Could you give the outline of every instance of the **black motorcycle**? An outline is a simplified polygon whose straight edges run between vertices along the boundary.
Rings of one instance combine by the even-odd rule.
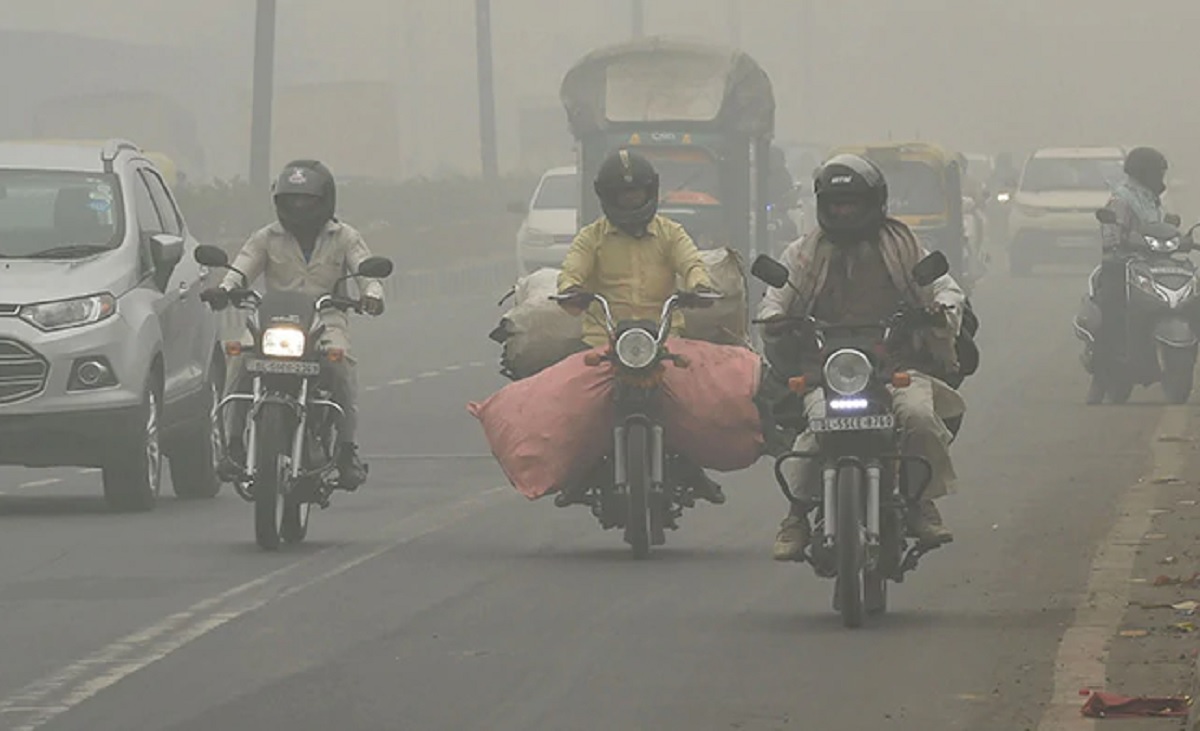
[[[1192,393],[1198,346],[1196,324],[1200,318],[1200,285],[1196,266],[1186,255],[1195,249],[1193,228],[1182,235],[1178,229],[1179,217],[1169,216],[1166,222],[1140,225],[1129,237],[1142,244],[1125,262],[1124,325],[1116,335],[1119,340],[1104,359],[1096,353],[1097,336],[1102,326],[1098,296],[1100,267],[1094,270],[1089,279],[1088,293],[1073,324],[1076,336],[1085,343],[1081,362],[1092,378],[1088,403],[1099,403],[1106,395],[1113,404],[1127,401],[1135,384],[1146,386],[1159,382],[1168,401],[1177,404],[1185,403]],[[1115,224],[1117,220],[1113,210],[1105,208],[1096,212],[1097,219],[1103,224]]]
[[[602,307],[610,340],[609,351],[585,355],[589,366],[612,363],[615,370],[614,399],[616,423],[612,451],[593,469],[582,502],[588,504],[604,529],[620,528],[636,559],[647,558],[651,546],[665,545],[665,529],[675,530],[684,508],[695,506],[694,490],[684,482],[675,466],[678,458],[668,453],[664,445],[664,430],[658,417],[665,363],[669,361],[678,367],[687,367],[686,360],[669,352],[666,343],[675,309],[702,307],[721,297],[717,294],[678,292],[665,302],[659,322],[632,320],[615,322],[608,301],[599,294],[575,293],[551,296],[554,301],[582,308],[596,301]]]
[[[240,497],[255,504],[255,537],[260,548],[276,550],[281,542],[298,543],[306,538],[311,504],[326,508],[337,485],[333,436],[343,410],[333,399],[326,366],[347,356],[344,352],[319,346],[324,329],[318,314],[329,309],[361,313],[360,302],[328,294],[315,298],[294,292],[272,292],[264,296],[248,288],[229,290],[207,290],[201,298],[217,311],[229,305],[249,311],[246,323],[253,343],[247,347],[235,342],[227,344],[227,354],[245,357],[245,370],[252,378],[251,393],[232,393],[222,399],[213,417],[223,438],[224,411],[239,401],[249,405],[245,439],[246,463],[234,486]],[[194,257],[203,266],[236,271],[246,281],[245,274],[232,267],[224,250],[214,246],[199,246]],[[386,278],[392,273],[393,263],[385,257],[372,257],[362,262],[356,274],[340,278],[339,283],[353,277]]]
[[[941,545],[910,544],[905,529],[907,513],[915,511],[932,477],[932,466],[922,457],[899,454],[899,433],[888,386],[905,387],[912,381],[908,373],[892,368],[887,356],[914,329],[939,324],[938,316],[906,307],[884,322],[835,326],[809,318],[789,318],[801,338],[814,340],[823,366],[816,376],[798,375],[788,377],[788,387],[800,400],[811,385],[823,388],[828,417],[808,420],[806,425],[817,437],[819,448],[816,452],[787,451],[776,458],[775,477],[786,498],[811,513],[815,508],[814,537],[804,556],[821,578],[836,577],[833,605],[847,627],[861,627],[867,614],[887,611],[887,581],[903,582],[906,573],[915,569],[921,556]],[[783,465],[792,460],[814,460],[821,469],[823,493],[819,500],[794,493],[783,472]],[[792,286],[785,266],[765,255],[753,262],[752,274],[774,288]],[[920,261],[913,271],[916,283],[926,286],[950,271],[946,257],[938,251]],[[768,362],[773,371],[789,373]]]

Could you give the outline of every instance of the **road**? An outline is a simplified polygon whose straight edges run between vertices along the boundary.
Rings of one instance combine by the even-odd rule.
[[[616,532],[602,532],[584,508],[557,509],[548,501],[529,503],[506,485],[464,403],[500,388],[495,347],[486,337],[498,314],[495,292],[475,291],[450,301],[394,307],[383,320],[357,326],[363,393],[362,443],[373,469],[369,486],[314,515],[308,543],[272,555],[253,545],[250,507],[228,491],[208,503],[165,500],[149,515],[108,515],[100,504],[98,475],[71,470],[0,471],[0,728],[95,731],[474,729],[559,731],[603,729],[1015,729],[1036,727],[1054,683],[1056,649],[1085,587],[1091,556],[1112,522],[1117,497],[1142,474],[1160,409],[1158,391],[1138,391],[1128,408],[1083,406],[1084,382],[1069,321],[1082,284],[1078,270],[1015,281],[995,270],[978,294],[984,367],[965,389],[971,410],[955,450],[962,490],[942,503],[958,542],[927,557],[905,584],[892,587],[892,612],[862,631],[846,631],[829,608],[832,586],[801,566],[775,564],[768,554],[784,506],[765,464],[722,478],[730,502],[697,507],[648,562],[635,563]]]

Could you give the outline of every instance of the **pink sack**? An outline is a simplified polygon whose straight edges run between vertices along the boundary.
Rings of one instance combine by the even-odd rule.
[[[755,463],[763,452],[764,440],[759,411],[753,399],[759,389],[762,370],[761,356],[746,348],[708,343],[704,341],[671,338],[666,345],[670,352],[684,357],[688,362],[686,369],[666,363],[663,408],[663,421],[667,450],[689,457],[703,467],[723,472],[745,469]]]
[[[612,448],[612,365],[589,366],[583,361],[588,353],[577,353],[528,378],[511,383],[482,402],[469,402],[468,411],[480,421],[493,454],[512,485],[531,501],[558,490],[581,471],[589,468]]]

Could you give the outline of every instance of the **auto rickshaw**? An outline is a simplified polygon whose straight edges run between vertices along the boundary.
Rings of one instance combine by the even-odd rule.
[[[924,142],[887,143],[844,146],[834,149],[830,155],[849,153],[867,158],[880,167],[888,184],[889,214],[908,225],[930,251],[942,251],[949,261],[952,274],[968,292],[980,275],[981,253],[973,250],[965,232],[963,185],[958,154],[935,144]]]
[[[623,146],[635,147],[654,164],[660,176],[660,212],[684,225],[701,249],[732,248],[748,261],[768,250],[769,163],[776,105],[769,77],[749,55],[735,49],[708,43],[651,37],[595,50],[576,63],[563,78],[560,94],[577,147],[578,167],[583,181],[592,181],[605,157]],[[578,213],[580,227],[597,219],[602,211],[589,183],[584,182]]]

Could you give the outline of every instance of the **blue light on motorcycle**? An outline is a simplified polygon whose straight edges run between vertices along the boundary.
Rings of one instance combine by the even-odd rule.
[[[833,399],[828,402],[829,408],[836,411],[849,411],[866,409],[869,405],[869,400],[862,398],[853,398],[849,399]]]

